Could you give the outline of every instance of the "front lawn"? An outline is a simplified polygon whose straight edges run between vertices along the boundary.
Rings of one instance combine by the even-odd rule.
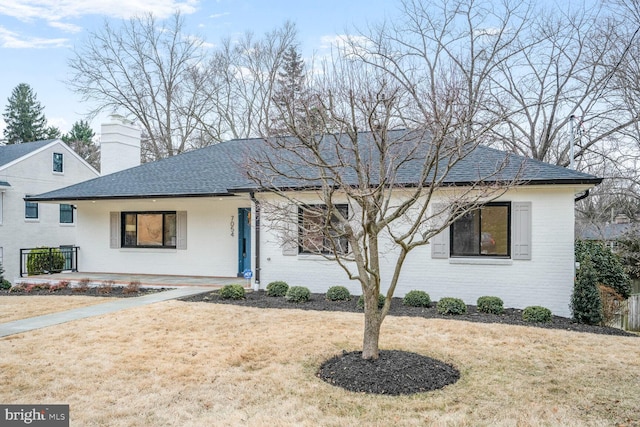
[[[100,426],[307,425],[311,426],[410,425],[499,425],[510,426],[567,425],[638,425],[640,421],[637,404],[640,400],[640,348],[637,337],[622,337],[520,326],[410,317],[388,317],[383,325],[381,348],[405,350],[432,357],[455,366],[462,373],[459,381],[441,390],[399,397],[354,393],[328,384],[315,376],[321,363],[336,354],[361,348],[363,315],[358,313],[262,309],[232,305],[167,301],[0,339],[0,403],[70,403],[71,425]]]

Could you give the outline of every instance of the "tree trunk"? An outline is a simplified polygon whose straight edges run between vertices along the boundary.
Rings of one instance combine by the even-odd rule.
[[[382,318],[378,305],[378,292],[365,292],[365,321],[363,339],[363,344],[362,359],[378,359],[379,355],[379,340]]]

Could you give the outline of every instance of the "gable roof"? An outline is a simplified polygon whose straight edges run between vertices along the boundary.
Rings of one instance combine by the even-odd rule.
[[[250,153],[257,156],[267,148],[263,138],[227,141],[90,180],[61,189],[28,198],[33,201],[91,200],[110,199],[228,196],[236,193],[261,190],[256,184],[247,177],[245,171]],[[500,151],[480,145],[450,171],[445,180],[445,184],[463,185],[477,181],[479,177],[492,176],[495,181],[517,179],[524,185],[543,184],[581,184],[594,185],[599,183],[601,179],[591,175]],[[408,162],[398,173],[399,184],[411,185],[419,174],[421,163],[418,158],[415,162]],[[294,189],[309,187],[307,180],[283,179],[277,184]],[[390,132],[394,138],[406,138],[412,131],[399,130]],[[358,136],[365,143],[372,143],[371,133],[362,133]],[[335,139],[324,137],[323,144],[335,144]],[[300,175],[313,174],[313,170],[301,168]],[[496,167],[501,164],[507,165],[496,175]],[[291,136],[284,141],[295,141]],[[425,147],[429,147],[428,141],[423,141]],[[339,139],[347,137],[333,135]]]
[[[36,151],[56,141],[56,139],[52,139],[46,140],[0,146],[0,168],[10,163]]]

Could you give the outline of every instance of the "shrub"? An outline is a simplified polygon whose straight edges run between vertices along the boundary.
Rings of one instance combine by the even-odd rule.
[[[243,286],[239,284],[229,284],[224,286],[219,290],[218,295],[223,299],[230,299],[237,300],[245,298],[245,290]]]
[[[351,299],[351,295],[349,291],[346,287],[342,286],[332,286],[327,290],[326,295],[326,299],[330,301],[348,301]]]
[[[96,288],[96,292],[99,294],[103,294],[103,295],[112,293],[113,289],[114,282],[110,280],[106,280],[108,281],[101,282],[103,283]]]
[[[552,314],[550,310],[544,307],[538,306],[529,306],[524,309],[522,316],[523,320],[527,322],[538,323],[545,323],[551,321]]]
[[[1,261],[0,264],[0,282],[1,284],[4,280],[3,273],[4,275],[4,269]]]
[[[477,307],[478,311],[491,314],[499,315],[504,312],[503,301],[499,297],[491,296],[483,296],[478,298],[477,303]]]
[[[602,303],[597,281],[597,273],[590,258],[586,257],[582,262],[580,268],[577,273],[570,305],[574,318],[577,322],[592,325],[599,324],[602,320]]]
[[[71,291],[78,293],[84,293],[89,289],[89,285],[90,281],[88,278],[84,278],[79,281],[77,286],[73,287]]]
[[[127,286],[123,288],[123,294],[135,294],[139,293],[140,287],[140,281],[135,280],[130,282]]]
[[[68,288],[70,283],[71,282],[65,281],[63,280],[54,285],[52,285],[49,287],[49,291],[51,292],[55,292],[59,290],[63,290]]]
[[[267,296],[277,297],[281,297],[285,296],[289,288],[288,284],[283,281],[273,281],[268,284],[266,288],[266,292]]]
[[[454,315],[465,314],[467,311],[467,307],[465,303],[461,299],[449,297],[444,297],[439,300],[436,306],[438,314],[450,314]]]
[[[4,279],[3,279],[1,280],[0,281],[0,289],[2,289],[6,290],[11,288],[11,284],[8,280]]]
[[[379,294],[378,299],[378,309],[382,308],[384,305],[386,299],[384,295],[383,294]],[[358,300],[357,303],[357,307],[361,309],[364,309],[364,295],[361,295]]]
[[[310,298],[310,292],[308,288],[300,286],[291,286],[287,291],[285,295],[285,299],[290,302],[299,303],[307,302]]]
[[[38,275],[47,272],[57,272],[63,269],[65,262],[64,254],[57,248],[39,247],[30,251],[27,255],[27,271],[28,275]]]
[[[589,258],[592,262],[596,277],[596,283],[605,285],[612,288],[624,298],[628,298],[631,293],[631,286],[629,278],[619,257],[611,251],[612,250],[601,242],[577,240],[575,246],[575,259],[582,264]]]
[[[627,306],[623,304],[624,298],[612,288],[603,285],[599,285],[598,288],[600,296],[602,308],[602,319],[601,323],[607,326],[614,326],[614,322],[618,316],[625,315],[628,310]]]
[[[431,304],[430,296],[426,292],[419,290],[411,290],[404,296],[403,300],[403,304],[408,306],[415,307],[429,307]]]

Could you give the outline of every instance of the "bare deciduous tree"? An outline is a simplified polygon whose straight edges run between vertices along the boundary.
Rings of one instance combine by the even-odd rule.
[[[84,44],[76,48],[68,64],[74,73],[67,84],[85,100],[92,102],[95,107],[91,113],[95,115],[100,111],[122,112],[136,120],[140,125],[146,138],[143,142],[143,159],[152,160],[174,155],[189,149],[191,139],[198,128],[197,118],[205,107],[199,103],[198,91],[194,87],[192,79],[194,69],[201,65],[203,54],[202,40],[184,33],[184,19],[177,13],[167,22],[159,23],[152,15],[132,18],[115,28],[106,21],[101,29],[91,32]]]
[[[365,316],[362,358],[377,359],[380,328],[387,313],[407,255],[416,248],[425,245],[457,219],[501,195],[516,182],[521,164],[512,165],[513,159],[500,152],[485,165],[474,159],[477,147],[498,123],[496,116],[487,115],[489,72],[512,53],[512,41],[522,23],[513,10],[494,12],[500,18],[497,37],[488,43],[480,33],[486,10],[479,10],[477,1],[451,11],[443,6],[438,16],[418,2],[406,2],[402,22],[396,27],[381,27],[364,38],[353,39],[343,47],[343,57],[333,59],[333,66],[316,78],[313,108],[321,108],[324,128],[335,132],[321,135],[300,124],[293,113],[297,108],[280,108],[291,137],[265,137],[265,149],[253,154],[247,163],[250,177],[263,188],[278,195],[261,203],[269,225],[279,231],[284,243],[337,261],[350,279],[359,281],[364,296]],[[461,161],[477,174],[463,186],[451,187],[452,178],[449,174]],[[378,295],[385,286],[387,299],[383,307],[378,309]],[[411,130],[391,130],[394,124],[411,123]],[[391,271],[383,271],[383,260],[392,261]],[[468,48],[481,44],[483,51]],[[502,173],[509,167],[512,174]]]

